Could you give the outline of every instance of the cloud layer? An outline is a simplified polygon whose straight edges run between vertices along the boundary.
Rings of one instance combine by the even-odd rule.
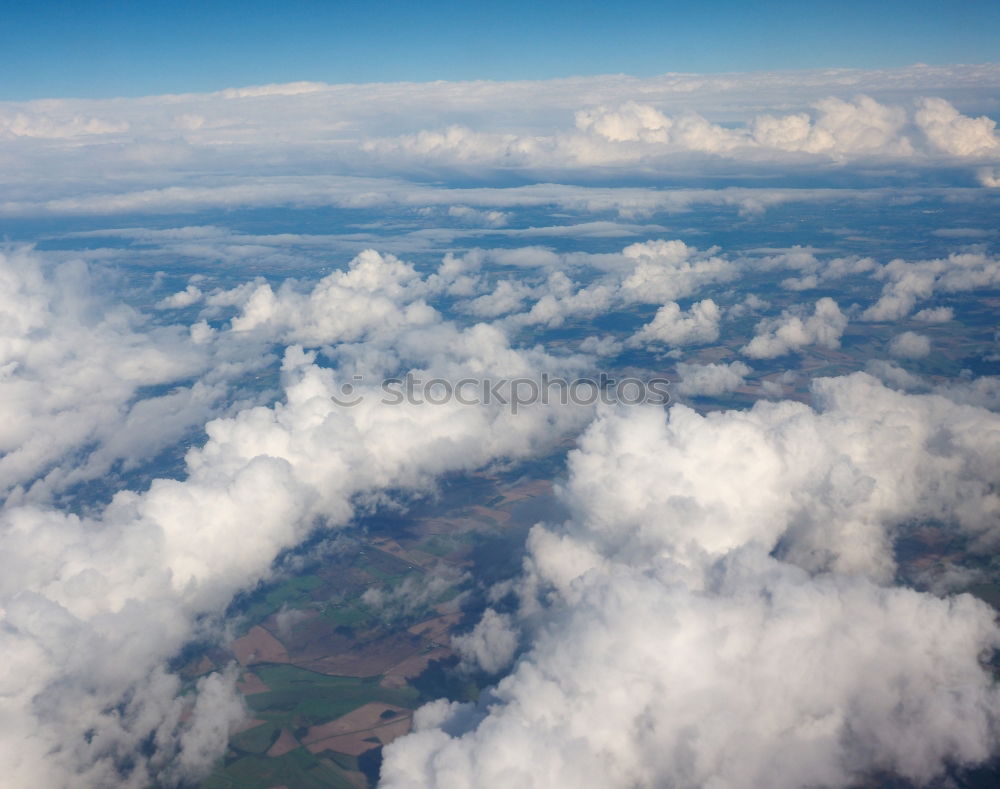
[[[888,772],[920,782],[994,755],[997,693],[983,664],[999,641],[992,611],[956,589],[986,578],[1000,533],[996,479],[1000,442],[994,291],[1000,280],[994,240],[1000,141],[994,121],[998,66],[914,67],[899,70],[592,78],[543,82],[349,86],[306,83],[238,88],[207,95],[0,103],[0,220],[15,242],[0,247],[0,583],[0,757],[6,787],[139,787],[196,782],[216,762],[244,713],[232,667],[185,684],[168,667],[185,644],[225,640],[227,603],[273,572],[275,558],[320,528],[350,529],[357,512],[431,493],[439,478],[530,459],[574,444],[560,494],[572,517],[532,528],[521,573],[482,593],[492,606],[452,642],[462,667],[497,678],[476,706],[434,702],[417,713],[417,731],[386,749],[385,787],[597,786],[842,787]],[[664,409],[558,405],[385,405],[377,383],[389,376],[475,380],[587,375],[670,377],[683,404]],[[370,589],[364,601],[388,622],[467,575],[441,571],[419,584]],[[926,529],[945,536],[957,552],[918,569],[897,559],[900,541],[919,539]]]
[[[121,491],[101,511],[82,517],[38,503],[9,504],[0,513],[0,542],[5,566],[0,593],[5,626],[0,641],[16,681],[6,686],[0,724],[3,762],[12,786],[144,786],[154,779],[192,778],[212,764],[242,713],[230,674],[205,678],[194,698],[181,698],[179,679],[164,672],[165,661],[198,634],[198,619],[221,610],[236,592],[266,576],[278,551],[298,544],[318,522],[334,527],[349,523],[357,496],[389,489],[426,490],[440,473],[478,468],[496,458],[521,456],[541,449],[581,424],[589,410],[557,406],[522,409],[516,417],[506,408],[385,406],[374,382],[356,408],[340,408],[331,398],[342,393],[348,370],[379,381],[387,368],[441,377],[527,375],[539,369],[565,370],[564,363],[537,350],[512,349],[503,333],[482,324],[463,329],[445,321],[419,297],[432,286],[400,261],[369,252],[304,293],[261,286],[241,290],[243,301],[223,335],[246,341],[250,352],[271,340],[307,336],[312,343],[340,342],[367,334],[367,342],[339,350],[340,370],[315,365],[315,355],[291,344],[282,361],[282,398],[272,406],[249,407],[206,424],[207,443],[187,453],[183,479],[157,479],[143,492]],[[105,348],[96,343],[81,368],[98,373]],[[380,298],[404,319],[395,323],[379,313]],[[110,434],[124,427],[114,418],[101,427]],[[116,445],[113,434],[102,436],[106,455]],[[86,422],[89,416],[72,411],[61,418]],[[140,745],[148,739],[156,745],[140,758]],[[38,276],[31,283],[45,291]]]
[[[570,460],[564,498],[575,513],[571,522],[534,527],[523,576],[508,588],[520,599],[518,628],[528,643],[511,671],[477,706],[437,702],[418,713],[416,733],[387,748],[382,787],[507,785],[512,779],[526,786],[847,786],[879,772],[891,772],[923,784],[948,766],[979,763],[994,752],[998,720],[996,688],[982,664],[1000,637],[990,608],[968,596],[943,598],[882,584],[892,578],[891,533],[907,524],[937,519],[992,545],[1000,525],[988,458],[997,451],[1000,424],[994,414],[933,396],[900,395],[860,375],[817,382],[820,411],[792,403],[759,404],[749,412],[719,412],[704,418],[678,405],[666,417],[656,411],[606,412],[588,429]],[[495,634],[480,643],[490,670],[509,651]]]

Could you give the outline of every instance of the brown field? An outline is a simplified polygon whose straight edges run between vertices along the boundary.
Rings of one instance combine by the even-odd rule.
[[[438,561],[437,557],[419,550],[403,548],[396,540],[389,538],[377,538],[371,542],[380,550],[412,565],[416,567],[425,568],[432,565]]]
[[[198,676],[206,674],[216,669],[217,667],[213,661],[207,656],[202,656],[192,670],[193,675]]]
[[[350,755],[357,756],[374,747],[387,744],[396,738],[409,732],[411,724],[411,711],[397,706],[376,702],[371,702],[331,722],[310,728],[303,738],[303,744],[314,754],[329,750]],[[386,710],[396,712],[397,716],[388,720],[381,717]]]
[[[260,626],[254,626],[246,635],[232,643],[231,648],[239,663],[243,666],[264,662],[279,663],[289,662],[288,654],[283,644],[269,632]]]
[[[352,648],[332,654],[304,654],[295,658],[294,665],[321,673],[345,676],[365,677],[385,673],[387,669],[406,659],[423,646],[423,642],[418,638],[404,631],[400,633],[393,633],[364,644],[357,644]]]
[[[262,663],[288,663],[308,671],[337,676],[381,678],[381,687],[409,689],[411,680],[426,670],[430,662],[451,657],[450,632],[462,621],[462,595],[435,605],[423,621],[406,628],[413,618],[400,623],[380,619],[356,600],[368,588],[382,585],[387,574],[397,576],[438,568],[443,562],[459,568],[473,565],[474,533],[499,535],[524,518],[516,504],[552,493],[551,481],[523,478],[508,484],[496,476],[484,475],[489,484],[474,496],[463,496],[457,505],[428,512],[441,517],[417,516],[396,529],[370,535],[330,571],[316,570],[321,585],[270,614],[229,647],[244,670],[236,688],[246,697],[271,690],[252,667]],[[282,719],[280,731],[265,756],[280,759],[304,747],[361,789],[368,785],[365,775],[342,767],[343,757],[335,766],[331,755],[360,756],[411,731],[412,710],[373,701],[336,719],[310,728],[298,739],[290,728],[299,724]],[[452,535],[453,539],[435,539],[433,545],[423,546],[422,541],[433,534]],[[253,718],[239,727],[242,732],[265,723]],[[228,661],[229,655],[210,655],[218,665]],[[390,718],[380,717],[389,710],[397,714]],[[475,502],[492,502],[488,507]]]
[[[440,615],[448,615],[462,612],[461,611],[461,598],[454,598],[440,603],[432,608]]]
[[[270,689],[257,675],[251,672],[244,672],[236,686],[238,691],[244,695],[251,695],[259,693],[266,692]]]
[[[437,647],[425,653],[413,655],[393,666],[384,672],[386,676],[380,684],[386,687],[401,687],[405,685],[408,678],[416,677],[424,671],[431,660],[439,660],[449,657],[453,654],[450,649],[443,647]]]
[[[381,702],[370,702],[330,722],[311,727],[301,740],[305,745],[337,736],[371,730],[402,719],[408,719],[411,714],[411,710],[401,707]],[[397,713],[396,717],[385,719],[380,716],[388,710]]]
[[[424,621],[410,627],[407,631],[436,643],[448,644],[450,631],[462,618],[462,614],[458,612],[450,612],[440,616]]]
[[[240,723],[233,732],[233,734],[237,734],[267,723],[263,719],[250,718]]]
[[[305,622],[285,639],[286,648],[292,661],[313,660],[347,651],[357,646],[357,640],[352,637],[335,631],[333,626],[328,620],[318,618]]]
[[[379,747],[381,743],[371,732],[354,733],[331,738],[305,746],[312,754],[319,754],[329,750],[334,751],[356,757],[373,748]]]
[[[506,523],[511,519],[511,515],[508,511],[482,506],[474,506],[469,510],[475,520],[484,520],[501,525]]]
[[[282,729],[280,735],[271,747],[265,754],[270,757],[279,757],[299,747],[300,743],[288,729]]]
[[[419,538],[433,535],[450,534],[459,534],[482,529],[483,522],[475,518],[459,515],[452,517],[430,518],[422,518],[413,524],[411,532]]]

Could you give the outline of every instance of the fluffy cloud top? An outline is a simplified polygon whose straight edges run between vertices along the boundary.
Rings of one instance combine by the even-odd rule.
[[[800,151],[813,154],[825,154],[840,158],[847,156],[882,153],[900,156],[912,155],[913,148],[908,138],[900,134],[906,122],[906,113],[902,108],[882,105],[867,96],[860,96],[853,102],[831,97],[816,102],[817,117],[814,121],[805,113],[782,116],[762,115],[753,119],[751,126],[753,141],[763,147],[787,151]]]
[[[384,406],[374,382],[405,373],[450,379],[592,373],[590,353],[629,365],[658,358],[645,350],[717,342],[722,321],[760,320],[745,355],[769,360],[812,344],[837,348],[857,293],[866,321],[898,320],[926,299],[1000,285],[989,231],[958,220],[927,239],[982,243],[934,260],[882,262],[912,245],[868,257],[846,215],[811,246],[780,224],[744,242],[780,245],[740,252],[692,246],[718,219],[754,226],[762,212],[797,202],[824,206],[989,205],[1000,161],[995,123],[984,115],[1000,82],[998,66],[857,71],[390,86],[270,85],[205,95],[0,104],[1,215],[16,222],[15,238],[41,233],[32,218],[62,217],[67,226],[45,252],[7,246],[0,253],[0,644],[7,670],[0,680],[0,763],[10,787],[133,787],[198,781],[244,713],[227,669],[187,686],[166,670],[167,660],[192,639],[218,637],[217,617],[236,592],[270,574],[274,557],[321,525],[346,527],[359,501],[431,488],[434,478],[551,450],[594,418],[591,408],[426,406]],[[996,691],[979,662],[998,642],[992,613],[968,597],[936,597],[888,585],[896,575],[894,540],[921,523],[958,535],[971,555],[995,550],[998,525],[996,380],[925,378],[884,361],[868,368],[905,395],[862,375],[817,383],[811,408],[793,401],[702,415],[689,408],[605,412],[580,439],[563,493],[573,517],[532,530],[523,574],[492,590],[492,609],[453,643],[466,665],[504,676],[478,707],[434,703],[417,714],[418,733],[386,749],[388,786],[846,786],[886,770],[919,782],[990,755],[997,740]],[[721,395],[745,384],[749,366],[678,363],[681,395]],[[439,574],[365,597],[388,621],[460,577]],[[927,349],[921,334],[867,326],[891,353],[914,359]],[[932,303],[913,317],[957,333],[972,310]],[[246,223],[246,209],[280,208],[310,228],[301,234],[259,211]],[[120,276],[138,284],[140,310],[113,300]],[[656,315],[629,340],[637,304]],[[162,214],[212,212],[171,227]],[[160,453],[187,454],[162,474]],[[337,407],[349,387],[362,403]],[[821,290],[800,306],[795,292]]]
[[[737,361],[727,364],[708,364],[702,365],[679,362],[676,370],[682,379],[676,389],[679,394],[690,396],[706,395],[714,396],[733,391],[745,383],[745,376],[751,372],[751,368],[742,362]]]
[[[780,318],[763,320],[757,327],[757,335],[742,349],[742,353],[752,358],[763,359],[775,358],[807,346],[816,344],[828,348],[836,348],[849,320],[840,310],[836,302],[827,296],[816,302],[812,315],[804,318],[788,310]]]
[[[523,456],[539,450],[586,421],[589,409],[557,406],[519,409],[517,416],[500,407],[385,405],[374,382],[361,389],[364,401],[345,409],[332,400],[355,373],[377,382],[388,371],[415,370],[430,377],[506,377],[567,370],[567,363],[539,350],[514,349],[499,329],[481,324],[459,329],[421,302],[437,273],[422,278],[401,261],[368,253],[307,291],[254,285],[208,296],[238,309],[230,327],[214,334],[255,353],[267,342],[302,336],[318,344],[366,336],[367,342],[337,346],[338,369],[315,365],[316,355],[294,344],[283,355],[283,399],[271,406],[248,407],[206,424],[207,443],[188,452],[184,479],[155,479],[145,492],[121,491],[103,509],[82,517],[39,503],[11,503],[0,510],[0,546],[5,568],[0,578],[1,648],[14,678],[2,687],[0,757],[9,786],[145,786],[154,780],[191,779],[211,765],[242,713],[230,674],[204,680],[193,698],[180,698],[180,680],[164,672],[164,663],[197,633],[199,619],[222,609],[237,591],[267,575],[277,553],[300,542],[317,522],[343,526],[353,516],[355,496],[387,489],[424,489],[437,474],[480,467],[495,458]],[[80,324],[68,313],[66,332],[86,330],[97,340],[84,352],[78,342],[51,340],[40,329],[63,330],[47,302],[53,288],[27,261],[7,278],[21,289],[9,308],[7,350],[19,364],[33,352],[74,353],[82,371],[99,379],[105,354],[123,353],[119,361],[162,376],[160,351],[145,335],[133,336],[126,320],[112,332],[101,320]],[[136,387],[135,380],[122,373],[121,388]],[[40,342],[27,343],[24,336],[33,330]]]
[[[719,250],[714,247],[702,252],[679,240],[659,241],[631,244],[622,250],[623,256],[632,269],[621,283],[621,289],[626,299],[636,302],[650,303],[670,301],[690,295],[706,285],[733,280],[737,273],[737,268],[732,262],[716,254]]]
[[[1000,151],[1000,136],[996,131],[996,122],[985,116],[974,118],[964,116],[945,100],[938,98],[924,98],[919,103],[915,118],[916,123],[926,136],[930,144],[942,151],[955,156],[968,157],[996,156]]]
[[[931,345],[930,340],[927,336],[908,331],[895,336],[890,343],[889,350],[892,355],[902,358],[916,359],[925,357],[930,353]]]
[[[50,265],[28,247],[0,251],[0,476],[0,492],[7,497],[43,500],[74,484],[102,477],[118,462],[132,463],[152,456],[223,410],[229,379],[266,364],[268,357],[259,347],[235,348],[224,342],[202,341],[186,325],[149,326],[147,317],[122,304],[109,304],[99,293],[102,275],[80,260]],[[141,391],[171,385],[176,387],[152,396],[138,396]]]
[[[105,100],[55,100],[0,103],[0,150],[8,180],[0,214],[100,213],[288,203],[365,205],[379,200],[398,201],[414,184],[401,181],[358,184],[358,175],[414,177],[423,184],[456,174],[506,174],[513,170],[551,177],[555,174],[661,176],[723,172],[736,177],[807,170],[825,176],[831,162],[865,172],[966,163],[987,186],[995,173],[998,137],[992,119],[981,115],[1000,82],[995,65],[874,71],[835,71],[763,74],[667,75],[642,80],[618,76],[534,82],[359,86],[299,83],[241,88],[210,94]],[[482,206],[452,197],[456,220],[498,227],[504,224],[501,205],[491,205],[480,215],[469,214]],[[319,172],[345,179],[339,186],[328,177],[287,175]]]
[[[418,711],[414,733],[387,747],[380,787],[480,787],[553,787],[710,786],[733,789],[847,786],[883,769],[920,781],[939,773],[945,760],[966,764],[982,761],[992,753],[997,695],[976,657],[998,639],[987,608],[969,598],[948,602],[903,589],[887,590],[844,578],[813,581],[801,572],[750,552],[717,567],[715,589],[693,592],[664,566],[641,574],[619,565],[591,572],[568,610],[536,640],[531,652],[492,694],[489,713],[439,702]]]
[[[563,494],[575,516],[562,526],[534,527],[523,576],[510,587],[520,598],[520,623],[528,645],[512,670],[478,706],[437,702],[418,711],[415,733],[386,748],[382,787],[408,787],[581,786],[710,786],[727,788],[850,786],[887,771],[924,784],[952,765],[978,764],[995,752],[1000,696],[980,660],[1000,643],[1000,634],[990,608],[966,595],[950,599],[878,584],[893,577],[889,533],[907,523],[943,519],[954,528],[997,536],[997,509],[987,458],[996,451],[1000,427],[996,415],[937,397],[896,394],[863,375],[819,382],[820,411],[794,403],[759,404],[748,412],[722,412],[703,417],[676,405],[667,418],[654,410],[608,413],[591,426],[570,458],[571,477]],[[498,661],[507,647],[490,652],[483,636],[476,641],[488,661]]]
[[[961,252],[951,254],[947,258],[910,262],[900,259],[893,260],[877,271],[875,276],[885,281],[880,299],[861,314],[862,319],[872,321],[892,321],[908,315],[919,301],[927,300],[936,293],[957,293],[982,288],[994,287],[1000,283],[1000,260],[981,252]]]
[[[677,302],[670,302],[660,307],[652,321],[644,326],[630,338],[629,343],[633,345],[663,344],[673,346],[693,345],[710,343],[718,339],[721,312],[717,304],[710,298],[693,304],[687,312],[682,311]]]
[[[883,104],[866,94],[846,99],[830,95],[812,102],[812,111],[778,115],[763,112],[749,117],[738,128],[713,122],[694,110],[669,116],[650,104],[630,100],[616,107],[601,106],[576,112],[575,129],[546,136],[480,131],[457,124],[441,131],[428,130],[365,142],[364,151],[397,165],[412,158],[437,165],[513,166],[530,169],[573,169],[583,167],[625,168],[644,165],[665,169],[665,163],[688,157],[707,157],[767,166],[783,163],[794,166],[814,161],[913,160],[925,165],[942,157],[978,161],[995,159],[1000,151],[1000,140],[995,131],[995,122],[984,116],[973,118],[961,114],[951,103],[940,97],[920,98],[912,112],[901,106]]]

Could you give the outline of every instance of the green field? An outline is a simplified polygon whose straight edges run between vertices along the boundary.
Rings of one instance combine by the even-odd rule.
[[[260,665],[254,671],[271,690],[249,696],[246,700],[254,716],[280,726],[284,726],[299,734],[304,728],[337,718],[367,703],[377,701],[411,708],[417,703],[418,693],[410,688],[397,689],[380,687],[380,677],[360,678],[323,675],[290,665]]]

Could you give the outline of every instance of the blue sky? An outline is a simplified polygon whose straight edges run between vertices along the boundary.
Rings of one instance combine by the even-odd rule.
[[[995,61],[1000,50],[1000,3],[972,1],[954,4],[935,1],[810,3],[774,1],[763,8],[730,0],[692,4],[634,2],[619,6],[588,0],[481,4],[465,2],[262,2],[118,2],[6,2],[0,27],[0,100],[48,97],[99,97],[213,90],[230,86],[304,80],[347,82],[542,78],[620,72],[645,76],[671,71],[705,72],[838,67],[889,67],[916,63],[977,63]]]

